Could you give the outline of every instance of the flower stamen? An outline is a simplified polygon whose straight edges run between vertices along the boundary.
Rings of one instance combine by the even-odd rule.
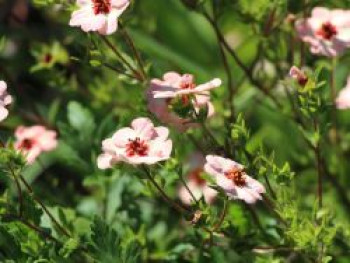
[[[239,187],[243,187],[246,186],[247,182],[246,181],[246,174],[244,171],[244,170],[238,168],[234,168],[229,171],[225,173],[226,178],[233,181],[235,185]]]
[[[146,156],[148,153],[149,147],[146,142],[137,137],[138,138],[133,139],[129,139],[129,143],[126,146],[126,155],[129,157],[136,156],[134,155],[141,156]]]
[[[23,140],[21,144],[19,146],[20,149],[29,150],[33,147],[34,143],[33,141],[29,139],[24,139],[26,140]]]
[[[92,0],[93,7],[94,13],[95,15],[102,14],[109,14],[111,10],[111,1],[109,0]]]
[[[334,36],[336,36],[338,32],[336,27],[332,24],[329,22],[325,22],[327,23],[323,23],[321,27],[316,33],[317,35],[322,37],[323,38],[327,40],[331,40]]]

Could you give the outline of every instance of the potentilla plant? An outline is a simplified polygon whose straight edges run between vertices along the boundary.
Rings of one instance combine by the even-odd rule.
[[[79,0],[73,1],[51,0],[35,0],[30,3],[21,0],[5,3],[3,23],[6,30],[0,40],[0,159],[0,262],[85,262],[89,263],[142,262],[347,262],[349,257],[350,237],[349,225],[350,197],[347,191],[350,147],[348,111],[350,107],[349,51],[350,45],[350,10],[346,0],[321,5],[320,1],[294,1],[158,0]]]

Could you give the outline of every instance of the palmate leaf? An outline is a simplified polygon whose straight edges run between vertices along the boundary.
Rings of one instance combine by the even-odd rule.
[[[132,263],[139,262],[140,248],[137,242],[128,242],[127,244],[123,244],[117,232],[96,216],[91,228],[92,233],[90,242],[89,249],[92,255],[97,262],[106,263],[113,263],[117,262],[126,263]]]

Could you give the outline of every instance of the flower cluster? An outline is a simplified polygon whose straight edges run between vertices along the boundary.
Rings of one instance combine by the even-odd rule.
[[[222,82],[217,78],[203,84],[197,85],[192,74],[182,74],[174,72],[164,73],[163,79],[153,79],[146,93],[148,108],[161,122],[176,127],[180,132],[192,127],[196,127],[196,123],[204,112],[204,118],[212,117],[215,111],[210,99],[210,91],[220,86]],[[149,118],[138,118],[133,120],[130,127],[123,128],[115,132],[111,138],[105,139],[102,143],[102,153],[97,160],[97,166],[101,169],[107,169],[120,162],[124,162],[134,165],[145,164],[149,165],[169,159],[172,149],[172,141],[168,139],[169,131],[166,127],[155,127]],[[79,9],[73,12],[69,25],[74,26],[80,26],[84,32],[95,31],[103,35],[111,34],[117,30],[118,18],[130,4],[129,0],[77,0]],[[230,198],[237,198],[252,203],[261,198],[260,194],[264,192],[263,187],[257,183],[238,168],[231,167],[231,171],[218,167],[216,163],[212,163],[213,157],[207,155],[207,162],[205,170],[216,179],[218,185],[224,189]],[[197,164],[192,167],[188,177],[187,187],[179,189],[179,195],[184,204],[190,204],[193,197],[199,198],[203,195],[207,203],[211,203],[217,194],[199,175],[203,170],[204,163],[197,160]],[[35,157],[39,149],[35,148],[30,155]],[[223,172],[220,176],[215,169],[210,169],[211,165]],[[22,142],[17,148],[26,148],[27,144]],[[28,142],[29,147],[33,145]],[[214,157],[217,159],[222,157]],[[237,181],[238,176],[240,181]]]

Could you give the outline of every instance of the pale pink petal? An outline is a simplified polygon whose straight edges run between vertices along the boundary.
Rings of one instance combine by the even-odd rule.
[[[34,138],[41,134],[45,132],[45,127],[37,125],[35,126],[28,127],[20,126],[18,127],[15,132],[15,135],[19,141],[20,140],[31,138]]]
[[[165,91],[166,90],[160,91],[158,90],[153,92],[153,97],[157,99],[166,98],[173,98],[177,96],[178,94],[176,90],[171,88],[168,88],[173,90]]]
[[[132,129],[127,127],[128,128],[123,128],[117,131],[112,137],[112,141],[106,141],[105,143],[107,148],[116,147],[117,147],[121,148],[126,146],[130,139],[135,139],[137,136],[136,132]],[[112,146],[108,146],[108,144],[110,145]]]
[[[140,139],[148,140],[152,138],[156,133],[154,126],[150,119],[146,118],[137,118],[132,122],[131,127],[135,130],[136,136],[142,138]]]
[[[84,6],[88,5],[91,6],[92,5],[92,1],[90,0],[77,0],[77,4],[80,6]]]
[[[199,85],[195,88],[196,92],[197,92],[201,93],[205,91],[209,91],[220,86],[221,86],[222,82],[220,79],[216,78],[217,79],[214,79],[207,83]]]
[[[212,204],[214,201],[218,193],[217,191],[208,186],[204,186],[202,190],[204,197],[205,200],[207,204]]]
[[[8,111],[5,107],[1,106],[0,107],[0,121],[2,121],[7,118],[8,114]]]
[[[340,91],[336,100],[336,107],[341,110],[350,109],[350,76],[348,79],[347,86]]]
[[[128,6],[130,4],[130,0],[111,0],[111,4],[114,8],[119,9],[124,11]]]
[[[249,204],[253,204],[257,201],[262,199],[262,198],[258,193],[251,189],[243,187],[244,188],[237,187],[236,190],[236,198],[244,201]]]
[[[254,179],[249,176],[246,176],[247,187],[251,189],[255,192],[261,194],[265,193],[266,191],[265,187],[259,182],[258,181]]]
[[[151,144],[150,146],[149,153],[150,156],[153,156],[161,158],[164,160],[164,158],[168,159],[170,156],[172,149],[172,141],[170,140],[165,141],[161,140],[154,140]]]
[[[181,80],[181,75],[175,72],[168,72],[164,74],[163,79],[168,82],[173,83],[179,83]]]
[[[232,180],[227,179],[222,173],[221,175],[216,177],[216,182],[218,186],[222,188],[225,192],[232,194],[235,194],[236,192],[236,187]]]
[[[235,167],[240,168],[238,169],[243,169],[243,166],[240,164],[229,159],[218,156],[210,155],[209,155],[205,157],[208,164],[209,164],[220,173],[224,173],[230,170]]]
[[[7,89],[7,85],[5,81],[0,81],[0,95],[4,93]]]
[[[27,163],[29,164],[33,164],[38,156],[39,156],[42,150],[41,151],[40,147],[33,147],[31,150],[27,151],[23,151],[23,152],[26,157]]]
[[[159,127],[156,127],[155,130],[157,134],[157,139],[163,141],[164,141],[168,138],[169,134],[169,129],[165,127],[161,127],[163,126]]]
[[[99,33],[104,35],[108,35],[112,34],[117,31],[118,26],[118,22],[117,20],[120,14],[121,13],[117,10],[112,10],[105,20],[104,23],[103,27],[99,27],[101,28],[98,30]]]
[[[313,7],[312,13],[312,17],[313,17],[319,18],[325,20],[329,20],[330,18],[331,13],[328,8],[322,7],[315,7],[314,9]]]
[[[57,142],[56,138],[57,134],[55,131],[45,131],[44,133],[40,135],[40,136],[37,140],[38,146],[40,146],[43,151],[50,151],[56,148],[57,146]]]
[[[109,154],[102,154],[98,156],[97,163],[97,167],[102,170],[107,169],[112,167],[112,164],[113,156]]]

